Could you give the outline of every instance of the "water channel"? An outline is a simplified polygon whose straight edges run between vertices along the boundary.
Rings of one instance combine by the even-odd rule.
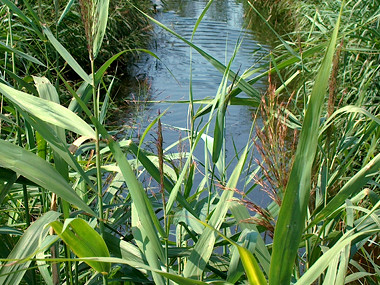
[[[145,78],[150,86],[147,97],[153,101],[162,101],[158,103],[147,104],[137,115],[142,131],[156,117],[159,110],[162,112],[168,109],[167,113],[161,118],[164,128],[163,134],[165,146],[169,146],[180,138],[186,136],[186,132],[181,132],[177,128],[188,128],[188,104],[171,103],[168,101],[189,100],[190,66],[190,49],[188,45],[161,28],[155,25],[153,39],[150,50],[158,56],[160,60],[148,55],[142,56],[135,66],[134,72],[136,77]],[[234,52],[235,47],[240,40],[242,42],[232,66],[232,70],[241,74],[247,69],[260,62],[268,54],[269,48],[256,40],[254,32],[244,28],[244,9],[242,1],[230,0],[215,0],[207,12],[196,32],[193,42],[222,63],[227,64]],[[190,40],[196,20],[201,14],[208,1],[204,0],[166,0],[163,6],[163,10],[158,11],[155,18],[159,21],[185,38]],[[226,144],[227,162],[234,156],[235,150],[242,150],[247,144],[252,123],[252,115],[254,110],[245,106],[229,106],[226,115]],[[222,79],[222,74],[197,52],[192,51],[192,86],[194,99],[212,98],[216,95]],[[262,94],[266,88],[265,80],[257,83],[255,86]],[[203,149],[201,145],[194,155],[203,158]],[[228,171],[232,171],[233,164]],[[173,148],[174,152],[179,150]]]

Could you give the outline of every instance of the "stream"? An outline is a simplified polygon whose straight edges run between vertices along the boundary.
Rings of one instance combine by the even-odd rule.
[[[167,101],[189,100],[190,72],[190,49],[188,45],[156,25],[150,49],[159,59],[149,55],[142,55],[135,65],[134,72],[137,79],[145,78],[145,97],[152,101],[160,101],[160,103],[149,103],[137,109],[134,119],[143,131],[159,112],[167,112],[162,116],[164,148],[186,136],[186,132],[180,131],[179,128],[188,128],[188,104],[171,103]],[[221,62],[226,65],[233,55],[236,45],[241,41],[240,47],[232,64],[232,70],[241,74],[256,63],[260,62],[269,51],[268,47],[259,43],[255,38],[255,33],[244,28],[244,8],[241,1],[227,0],[215,0],[210,7],[195,34],[193,43]],[[196,20],[201,14],[208,1],[204,0],[166,0],[163,10],[157,12],[156,19],[185,38],[190,40]],[[239,151],[245,147],[249,139],[249,133],[252,125],[253,109],[246,106],[228,106],[226,117],[226,143],[227,163],[235,156],[235,150]],[[193,49],[191,58],[192,78],[192,88],[194,99],[212,98],[216,95],[223,76],[203,57]],[[266,88],[265,80],[255,84],[255,88],[263,94]],[[203,141],[194,155],[203,159],[204,155]],[[154,141],[157,135],[153,130],[150,136],[145,137],[145,141]],[[229,166],[227,173],[231,173],[236,162]],[[178,152],[177,145],[169,152]],[[152,151],[156,152],[154,144],[150,143]],[[263,200],[265,195],[259,195]],[[134,95],[141,99],[141,95]],[[184,149],[188,151],[188,144]],[[209,119],[207,114],[205,120]]]

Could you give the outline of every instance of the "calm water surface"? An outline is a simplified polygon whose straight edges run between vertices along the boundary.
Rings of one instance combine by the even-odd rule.
[[[222,63],[227,63],[233,54],[235,47],[239,41],[243,41],[232,65],[232,70],[240,74],[268,54],[268,48],[257,42],[253,33],[244,28],[244,12],[243,5],[240,1],[226,0],[215,0],[197,30],[193,42]],[[190,56],[190,48],[184,43],[159,27],[154,27],[154,39],[150,50],[158,56],[160,60],[147,55],[142,57],[136,64],[135,73],[137,77],[146,77],[151,87],[149,93],[151,100],[164,101],[189,100]],[[167,0],[164,10],[157,12],[156,19],[187,39],[190,40],[194,25],[208,1],[204,0]],[[139,116],[142,121],[142,130],[149,124],[150,120],[156,116],[159,110],[162,112],[168,108],[168,112],[163,117],[161,122],[165,125],[163,136],[166,147],[187,134],[174,129],[177,128],[187,128],[188,115],[188,104],[159,103],[161,104],[150,104],[145,110],[141,110]],[[234,154],[234,145],[238,151],[246,146],[250,129],[252,124],[252,116],[253,110],[243,106],[229,106],[226,118],[226,140],[227,158],[232,158]],[[205,59],[195,51],[192,51],[192,82],[194,99],[213,98],[216,94],[223,75],[218,71]],[[264,81],[254,86],[262,92],[266,89]],[[203,147],[199,147],[196,156],[203,157]],[[178,151],[175,147],[172,151]]]

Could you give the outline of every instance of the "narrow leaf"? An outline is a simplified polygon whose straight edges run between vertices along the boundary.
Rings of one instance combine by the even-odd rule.
[[[72,56],[58,41],[53,35],[51,31],[46,27],[42,27],[45,34],[51,43],[57,51],[63,58],[84,81],[91,85],[92,85],[92,81],[91,78],[82,68]]]
[[[343,1],[338,19],[327,50],[315,80],[302,128],[299,141],[297,148],[293,165],[276,225],[274,237],[269,280],[269,284],[289,284],[291,279],[293,268],[305,222],[306,212],[310,196],[311,178],[311,172],[313,163],[317,148],[320,116],[328,84],[331,67],[336,44],[340,20],[344,5]]]
[[[94,33],[93,51],[93,55],[95,59],[101,47],[105,33],[107,25],[109,6],[109,0],[96,0],[95,3],[95,15],[93,15],[94,19],[95,27],[93,27],[95,34]]]
[[[6,266],[2,266],[0,270],[0,284],[7,285],[15,285],[19,284],[31,262],[31,259],[38,248],[40,238],[44,238],[48,233],[48,227],[44,227],[51,222],[56,220],[60,215],[60,213],[51,211],[46,213],[31,224],[29,228],[25,232],[15,246],[12,251],[7,258],[10,260],[20,260],[27,259],[22,262],[18,263],[13,262],[9,262]]]

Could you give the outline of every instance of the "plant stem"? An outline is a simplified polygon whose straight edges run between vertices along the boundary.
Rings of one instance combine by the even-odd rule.
[[[95,125],[96,137],[95,143],[96,161],[97,180],[98,200],[99,222],[100,233],[103,239],[105,234],[104,225],[103,202],[102,195],[103,197],[102,188],[101,164],[100,143],[100,136],[98,128]],[[94,58],[90,52],[91,68],[92,76],[93,98],[93,110],[94,116],[99,122],[99,98],[97,94],[97,86],[95,80],[95,67]],[[103,283],[104,285],[108,284],[107,276],[103,274]]]
[[[161,121],[159,118],[158,123],[158,137],[157,146],[159,163],[160,181],[160,190],[162,198],[162,202],[164,218],[164,228],[166,233],[165,242],[166,267],[168,273],[170,268],[169,264],[168,251],[168,240],[169,230],[167,217],[166,210],[166,203],[165,196],[164,181],[163,160],[163,143],[162,128]],[[169,283],[169,279],[167,278],[166,280],[168,285]],[[158,111],[158,116],[160,116],[160,111]]]

